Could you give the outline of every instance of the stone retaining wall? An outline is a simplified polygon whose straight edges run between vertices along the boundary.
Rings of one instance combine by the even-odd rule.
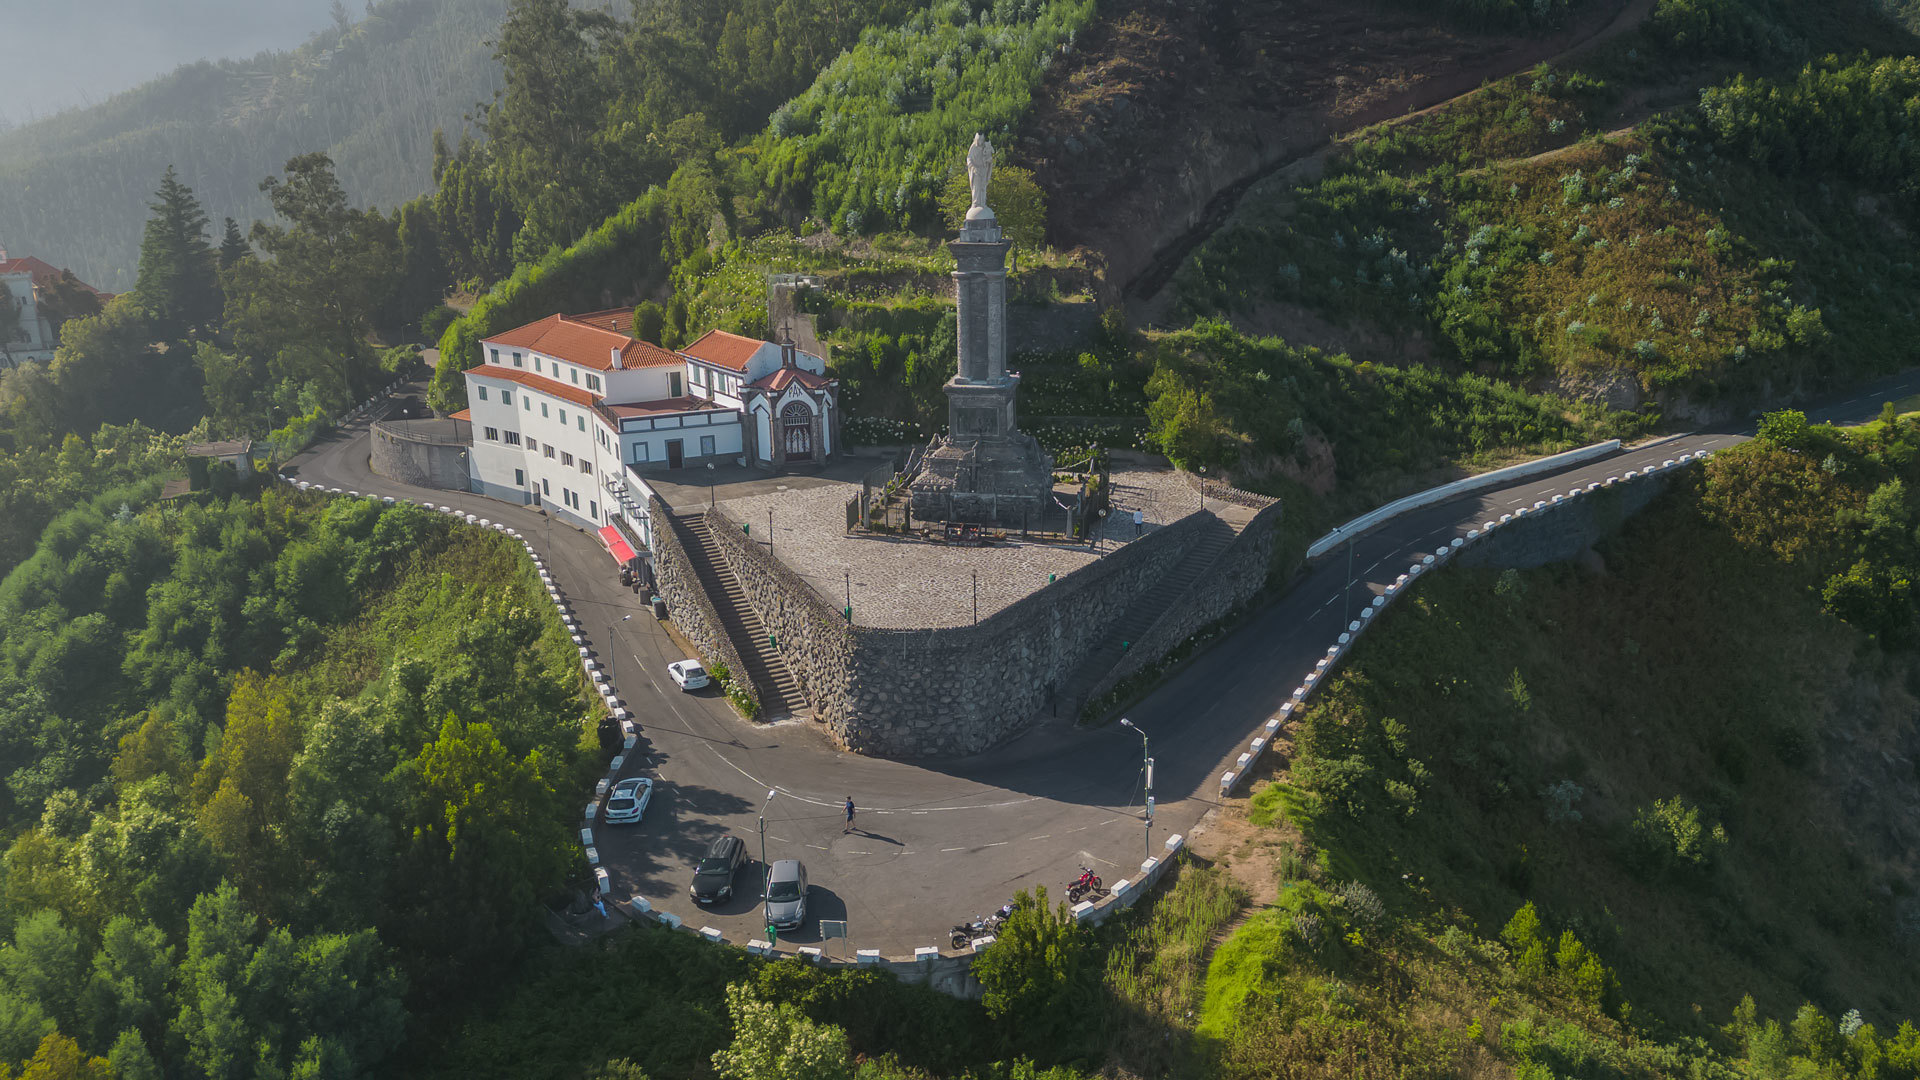
[[[1202,517],[1194,513],[1071,573],[972,626],[914,630],[847,626],[842,614],[752,540],[719,509],[708,510],[708,522],[749,603],[779,642],[784,658],[802,684],[815,713],[843,746],[861,752],[902,757],[973,754],[1012,737],[1049,706],[1050,699],[1135,601],[1182,560],[1198,538]]]
[[[682,535],[683,527],[657,497],[649,493],[647,501],[648,511],[653,523],[653,566],[658,594],[666,601],[669,616],[710,665],[725,665],[737,684],[746,688],[758,699],[746,675],[746,669],[731,641],[715,607],[684,552],[689,538]]]
[[[1266,584],[1270,574],[1276,541],[1283,510],[1279,502],[1271,500],[1217,557],[1202,579],[1205,587],[1193,589],[1168,609],[1131,646],[1118,664],[1087,693],[1087,703],[1096,702],[1127,677],[1160,659],[1186,639],[1253,598]],[[1223,499],[1210,485],[1209,496]]]
[[[469,491],[472,485],[464,454],[467,448],[465,444],[442,441],[397,429],[377,421],[369,425],[371,446],[370,467],[375,474],[412,486],[441,490]]]
[[[1668,487],[1669,474],[1664,472],[1625,483],[1617,483],[1549,506],[1516,519],[1485,535],[1478,543],[1464,549],[1455,561],[1467,567],[1528,569],[1574,559],[1594,543],[1617,532],[1627,520],[1639,512]]]

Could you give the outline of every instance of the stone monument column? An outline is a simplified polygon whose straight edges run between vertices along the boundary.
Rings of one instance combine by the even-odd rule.
[[[943,388],[949,400],[949,433],[931,449],[912,485],[915,517],[923,521],[964,521],[1019,525],[1040,522],[1048,511],[1052,462],[1034,439],[1018,430],[1015,400],[1020,376],[1007,370],[1007,252],[1011,249],[986,201],[992,166],[992,147],[978,134],[966,155],[972,202],[957,238],[947,245],[954,256],[957,333],[956,373]]]

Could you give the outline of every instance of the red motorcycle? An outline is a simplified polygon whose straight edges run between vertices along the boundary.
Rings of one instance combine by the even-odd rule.
[[[1067,886],[1068,902],[1077,904],[1088,895],[1102,893],[1103,889],[1101,878],[1089,868],[1081,867],[1081,875]]]

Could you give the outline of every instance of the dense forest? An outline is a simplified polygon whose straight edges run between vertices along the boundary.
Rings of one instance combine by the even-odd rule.
[[[257,182],[300,153],[329,153],[354,205],[393,207],[431,188],[433,133],[463,130],[463,119],[500,86],[500,72],[486,44],[508,8],[506,0],[380,0],[355,21],[345,17],[298,49],[243,59],[198,62],[103,102],[0,131],[0,241],[15,255],[35,254],[107,292],[124,292],[135,284],[137,243],[147,194],[170,165],[203,199],[211,214],[246,223],[271,213]]]

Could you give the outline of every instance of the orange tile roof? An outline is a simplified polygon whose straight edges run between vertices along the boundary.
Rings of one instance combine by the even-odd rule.
[[[617,349],[621,352],[622,367],[627,369],[678,365],[684,362],[677,355],[656,345],[635,339],[609,325],[590,324],[580,318],[557,314],[485,339],[482,344],[494,344],[531,350],[571,363],[601,371],[612,370],[611,354]],[[616,321],[606,313],[596,313],[610,324]]]
[[[766,342],[715,329],[681,351],[688,357],[738,372],[744,372],[750,359]]]
[[[777,393],[794,383],[813,390],[821,390],[833,385],[833,380],[797,367],[788,367],[784,366],[749,384],[754,388]]]
[[[609,329],[624,334],[631,335],[634,321],[634,310],[629,307],[565,316],[571,320]]]
[[[600,409],[599,401],[590,393],[580,388],[557,382],[542,375],[504,365],[483,364],[463,372],[469,375],[496,378],[514,382],[526,387],[575,404],[584,408]]]
[[[448,419],[459,421],[464,421],[471,422],[471,409],[463,409],[449,414]]]
[[[26,256],[16,258],[0,259],[0,273],[29,273],[36,284],[43,284],[51,280],[58,280],[66,271],[33,256]],[[80,286],[105,301],[112,298],[112,294],[107,294],[83,282],[78,282]]]

